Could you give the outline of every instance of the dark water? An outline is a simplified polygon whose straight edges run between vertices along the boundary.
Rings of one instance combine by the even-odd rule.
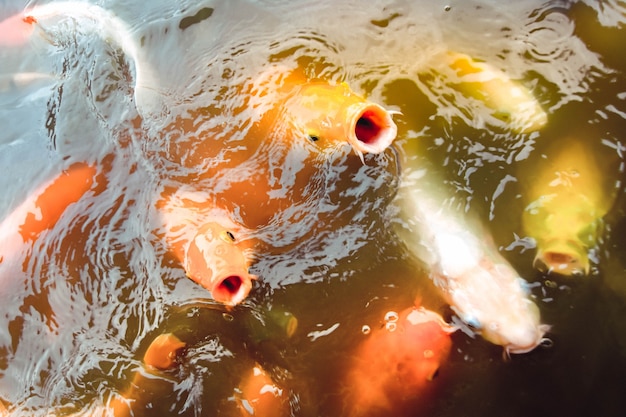
[[[179,369],[145,387],[149,403],[143,415],[237,416],[232,397],[242,374],[258,361],[284,389],[291,416],[347,416],[342,379],[353,352],[363,339],[362,325],[377,326],[385,312],[404,310],[418,297],[450,318],[427,277],[391,231],[385,212],[396,192],[400,169],[396,149],[365,157],[364,163],[345,145],[314,154],[302,148],[284,126],[258,130],[262,114],[273,106],[272,93],[262,98],[249,93],[260,75],[276,64],[303,68],[308,77],[347,82],[357,93],[398,112],[398,148],[415,149],[443,171],[456,193],[486,223],[502,253],[528,282],[554,345],[503,361],[501,348],[459,332],[453,334],[453,350],[426,394],[419,393],[390,412],[398,416],[483,416],[625,415],[626,406],[626,294],[624,202],[622,196],[626,94],[626,3],[619,1],[522,1],[501,5],[495,1],[234,1],[93,2],[121,18],[140,47],[135,62],[94,21],[55,30],[56,42],[34,41],[23,48],[0,48],[0,162],[2,166],[0,212],[5,216],[46,180],[74,162],[89,162],[100,169],[97,187],[67,209],[54,228],[17,253],[22,265],[1,264],[0,396],[18,416],[86,414],[128,386],[149,342],[165,330],[184,333],[191,344]],[[583,141],[589,152],[602,161],[599,187],[613,204],[597,247],[592,250],[592,271],[588,278],[551,277],[532,270],[533,249],[527,245],[521,221],[525,195],[543,161],[574,138]],[[233,220],[247,227],[258,244],[252,272],[260,277],[246,302],[227,313],[189,279],[167,249],[160,232],[157,202],[170,190],[184,190],[228,210]],[[437,77],[438,56],[451,49],[486,61],[531,90],[549,117],[542,130],[521,134]],[[253,199],[228,191],[239,182],[269,183],[275,199]],[[284,310],[299,318],[296,333],[289,339],[270,319]],[[24,9],[24,1],[1,1],[0,20]],[[28,81],[15,82],[15,73],[36,73]],[[142,88],[134,88],[140,71]]]

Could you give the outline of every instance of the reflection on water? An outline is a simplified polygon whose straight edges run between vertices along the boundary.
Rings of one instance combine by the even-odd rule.
[[[621,1],[522,1],[502,6],[491,0],[437,2],[419,1],[244,1],[122,2],[109,0],[93,2],[110,13],[96,19],[54,20],[45,31],[35,30],[24,46],[0,43],[0,161],[2,165],[0,213],[4,219],[52,178],[76,162],[86,162],[99,170],[93,186],[30,244],[1,243],[0,398],[16,416],[89,415],[129,390],[148,346],[159,334],[173,332],[187,345],[177,367],[153,377],[145,373],[139,391],[127,395],[137,399],[136,412],[145,415],[244,416],[260,395],[249,393],[248,375],[256,374],[278,390],[276,416],[350,415],[350,386],[343,382],[361,343],[381,325],[385,312],[407,310],[416,300],[451,321],[454,315],[390,227],[388,214],[405,167],[406,150],[413,150],[440,170],[455,199],[488,227],[500,252],[526,280],[554,345],[502,361],[502,349],[462,332],[453,333],[451,354],[426,389],[392,405],[394,415],[624,415],[626,378],[626,287],[623,195],[626,62],[620,47],[625,39],[626,5]],[[540,173],[575,139],[597,163],[589,193],[605,198],[601,234],[588,247],[590,276],[569,278],[533,270],[536,246],[521,220]],[[322,147],[289,123],[266,123],[282,93],[272,87],[276,68],[298,68],[306,78],[346,84],[370,101],[399,112],[397,144],[382,153],[359,156],[346,143]],[[210,300],[210,294],[186,277],[178,259],[167,248],[159,205],[168,195],[190,195],[197,204],[187,215],[202,216],[215,205],[246,231],[239,238],[255,246],[250,272],[258,277],[247,300],[228,311]],[[441,60],[451,51],[469,56],[531,93],[548,120],[539,130],[517,128],[500,108],[458,86]],[[24,1],[0,1],[0,21],[24,9]],[[298,318],[296,331],[286,331],[285,316]]]

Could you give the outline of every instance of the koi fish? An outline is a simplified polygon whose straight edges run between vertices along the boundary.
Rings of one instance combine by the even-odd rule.
[[[384,326],[372,330],[353,356],[352,366],[347,375],[346,386],[350,389],[346,403],[350,409],[349,415],[353,417],[368,415],[373,410],[392,412],[395,405],[416,397],[435,377],[441,365],[448,357],[451,347],[451,335],[456,329],[446,323],[439,314],[421,307],[411,307],[387,320]]]
[[[178,337],[171,333],[166,333],[158,336],[154,339],[148,347],[143,357],[143,369],[136,371],[129,387],[121,396],[112,398],[109,402],[108,407],[112,412],[114,417],[129,417],[134,416],[133,408],[144,405],[145,400],[142,395],[144,386],[150,378],[150,374],[156,374],[162,371],[171,369],[177,364],[177,360],[182,350],[186,347],[186,343],[182,342]]]
[[[92,189],[96,175],[96,168],[82,163],[76,163],[65,170],[57,177],[47,182],[36,190],[21,204],[10,213],[0,224],[0,263],[22,248],[24,244],[32,243],[44,232],[54,227],[69,205],[78,202],[86,192]]]
[[[276,100],[279,104],[278,108],[268,112],[269,128],[274,130],[277,124],[288,127],[290,132],[300,132],[309,140],[322,147],[328,147],[338,143],[348,143],[362,160],[364,153],[381,153],[393,142],[397,134],[397,127],[392,119],[393,111],[389,111],[377,104],[373,103],[354,93],[346,83],[331,84],[321,80],[309,80],[297,71],[281,69],[268,70],[260,76],[253,91],[255,96],[262,97],[272,90],[276,96]]]
[[[251,370],[243,377],[241,383],[236,391],[235,400],[242,417],[256,416],[279,417],[287,416],[291,415],[288,396],[284,394],[284,389],[279,386],[271,377],[259,364],[255,364]]]
[[[61,23],[69,21],[73,23],[69,27],[94,33],[105,41],[118,46],[130,59],[134,67],[135,89],[135,99],[138,111],[143,115],[157,111],[161,103],[155,92],[159,91],[159,83],[154,72],[146,63],[146,59],[141,55],[137,40],[126,23],[112,13],[98,6],[78,1],[60,1],[29,7],[23,11],[0,22],[0,47],[19,48],[36,40],[44,40],[41,44],[55,46],[59,44],[59,40],[69,34],[62,32],[68,28]]]
[[[257,277],[249,273],[250,256],[247,252],[249,242],[242,242],[237,239],[237,232],[243,228],[237,226],[224,215],[211,215],[207,217],[200,216],[194,209],[196,205],[189,200],[176,195],[169,198],[161,206],[160,212],[164,220],[165,239],[175,257],[179,260],[189,278],[211,292],[213,299],[228,306],[237,305],[246,298],[252,287],[252,283]]]
[[[596,245],[601,234],[603,218],[612,207],[614,196],[604,189],[598,161],[580,141],[567,141],[567,146],[559,147],[556,154],[550,155],[546,165],[532,181],[526,196],[530,202],[523,212],[523,225],[526,233],[536,240],[537,251],[533,266],[542,272],[553,273],[567,276],[588,274],[590,269],[588,251]]]
[[[452,86],[464,94],[482,102],[492,111],[491,116],[505,123],[515,130],[524,133],[529,133],[540,129],[547,124],[547,115],[536,98],[532,94],[530,90],[520,83],[513,80],[504,72],[487,63],[478,61],[467,55],[449,51],[441,57],[441,63],[448,66],[454,73],[451,79]]]
[[[458,317],[486,340],[503,347],[505,355],[529,352],[544,341],[544,334],[550,327],[541,323],[539,309],[529,297],[526,282],[503,257],[496,248],[488,232],[467,214],[450,207],[450,201],[442,193],[444,182],[425,177],[427,169],[423,168],[405,179],[399,194],[400,219],[396,225],[398,233],[405,242],[409,251],[428,266],[431,278]]]

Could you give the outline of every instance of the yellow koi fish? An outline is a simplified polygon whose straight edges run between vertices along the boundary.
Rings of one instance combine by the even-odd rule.
[[[338,143],[348,143],[361,158],[364,153],[380,153],[390,146],[397,134],[397,128],[392,119],[393,113],[353,92],[346,83],[330,83],[324,80],[308,79],[300,71],[281,68],[273,68],[262,73],[256,81],[252,94],[256,98],[270,96],[278,105],[263,115],[263,127],[269,131],[279,131],[294,139],[305,137],[321,147],[328,147]]]
[[[448,66],[453,72],[449,81],[455,89],[459,90],[464,95],[480,101],[491,110],[491,116],[510,126],[513,130],[523,133],[527,133],[541,129],[547,122],[547,115],[536,98],[532,94],[530,90],[520,83],[513,80],[504,72],[487,63],[478,61],[467,55],[454,52],[448,52],[443,55],[442,63]]]
[[[540,271],[568,276],[588,274],[590,269],[589,250],[596,245],[601,234],[603,218],[611,208],[615,196],[608,192],[603,184],[599,163],[587,147],[581,141],[571,140],[564,146],[558,147],[556,153],[549,155],[545,166],[536,177],[529,179],[531,183],[526,194],[528,204],[524,211],[522,220],[526,233],[536,241],[537,249],[534,265]]]

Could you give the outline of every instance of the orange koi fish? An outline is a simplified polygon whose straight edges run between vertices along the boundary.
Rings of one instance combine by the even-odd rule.
[[[80,200],[85,193],[93,187],[96,176],[96,168],[82,163],[76,163],[71,166],[60,175],[37,189],[20,205],[9,214],[0,224],[0,251],[2,258],[6,258],[8,254],[13,253],[24,244],[35,241],[41,233],[52,228],[62,216],[68,206]]]
[[[378,104],[373,103],[354,93],[346,83],[331,84],[321,80],[309,80],[299,72],[282,69],[275,69],[264,73],[258,79],[254,94],[260,97],[265,96],[270,90],[276,97],[278,107],[266,115],[264,125],[271,129],[282,126],[289,126],[288,132],[302,135],[319,146],[326,147],[339,143],[348,143],[362,160],[364,153],[380,153],[390,146],[397,134],[397,128],[392,118],[394,112],[386,110]]]
[[[254,121],[245,136],[245,146],[238,145],[236,152],[224,148],[224,141],[202,140],[199,156],[203,159],[214,158],[219,161],[202,172],[205,178],[229,177],[228,184],[221,193],[228,210],[242,210],[246,226],[254,228],[265,226],[275,214],[311,197],[307,194],[311,177],[319,173],[319,155],[328,150],[332,151],[348,144],[363,162],[365,153],[383,153],[390,145],[397,135],[397,127],[392,119],[392,113],[356,94],[344,83],[333,84],[323,80],[307,78],[298,70],[279,67],[265,70],[248,85],[244,85],[240,94],[247,96],[246,120]],[[193,135],[197,127],[197,120],[188,118],[177,121],[175,130]],[[184,145],[180,150],[180,160],[190,152]],[[247,175],[233,175],[234,172],[245,172]],[[199,152],[197,146],[192,152]]]
[[[590,249],[596,246],[602,230],[603,218],[612,207],[615,195],[607,191],[603,184],[599,163],[589,150],[581,141],[571,140],[564,146],[558,148],[556,154],[550,155],[546,165],[532,181],[527,193],[527,198],[530,202],[524,211],[522,220],[526,233],[536,240],[537,250],[534,265],[540,271],[568,276],[575,275],[585,275],[589,273],[590,265],[588,253]]]
[[[114,417],[129,417],[134,416],[133,408],[137,409],[144,405],[145,400],[142,396],[142,388],[150,378],[150,374],[154,374],[166,370],[171,369],[177,364],[177,360],[180,353],[187,345],[171,333],[165,333],[158,336],[149,346],[143,357],[143,369],[135,372],[135,374],[129,388],[119,397],[115,397],[110,400],[108,405],[112,412]]]
[[[284,389],[280,387],[260,365],[256,364],[242,379],[241,383],[236,391],[235,400],[242,417],[258,416],[271,417],[285,417],[291,415],[288,396],[284,394]]]
[[[541,323],[539,309],[530,298],[526,283],[497,249],[488,231],[464,211],[449,206],[453,200],[443,195],[444,181],[425,177],[426,168],[406,178],[398,197],[401,214],[396,230],[405,242],[409,250],[428,267],[433,281],[458,317],[488,341],[503,346],[506,355],[531,351],[544,341],[544,334],[550,327]]]
[[[165,239],[172,252],[180,262],[189,278],[211,292],[212,297],[217,301],[229,306],[237,305],[246,298],[252,287],[252,282],[258,278],[248,272],[251,257],[248,251],[250,242],[239,241],[236,236],[244,229],[236,225],[223,213],[217,214],[201,215],[195,210],[197,203],[177,195],[171,197],[160,207],[165,226]]]
[[[436,375],[441,365],[448,357],[451,347],[450,336],[456,329],[445,322],[440,315],[423,307],[417,308],[413,307],[405,310],[390,319],[387,318],[384,326],[373,330],[355,353],[351,369],[347,374],[346,385],[350,391],[347,397],[346,405],[351,411],[347,414],[353,417],[368,415],[373,411],[393,413],[394,407],[419,396]]]
[[[487,63],[478,61],[467,55],[449,51],[442,58],[442,63],[449,66],[454,73],[450,80],[451,84],[461,92],[466,95],[482,102],[492,111],[491,115],[495,118],[506,123],[515,130],[524,133],[535,131],[546,125],[547,121],[547,115],[531,91],[520,83],[513,80],[502,71]]]

